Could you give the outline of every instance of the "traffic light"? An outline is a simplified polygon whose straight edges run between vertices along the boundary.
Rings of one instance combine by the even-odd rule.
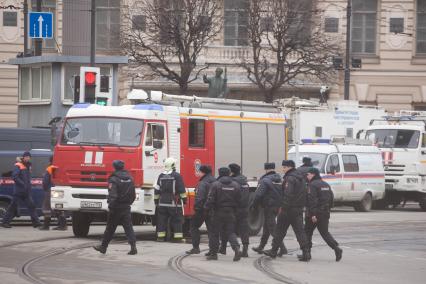
[[[84,92],[85,96],[84,101],[87,103],[95,103],[96,93],[96,80],[97,74],[98,73],[89,71],[84,73],[84,82],[85,80],[84,87]]]
[[[88,103],[92,104],[96,102],[96,97],[99,93],[100,89],[100,67],[80,67],[80,76],[79,103]]]

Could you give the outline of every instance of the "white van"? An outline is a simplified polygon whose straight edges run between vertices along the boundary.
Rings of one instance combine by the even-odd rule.
[[[334,194],[334,200],[336,205],[346,205],[353,206],[355,210],[365,212],[370,210],[374,200],[379,200],[384,198],[385,188],[385,180],[382,155],[380,151],[376,146],[366,145],[365,141],[361,141],[353,139],[344,139],[342,143],[328,142],[323,139],[321,144],[311,140],[305,140],[298,147],[299,152],[297,162],[296,159],[296,147],[292,147],[289,151],[288,158],[294,160],[297,166],[301,166],[303,157],[310,157],[315,167],[319,169],[324,180],[330,184]]]

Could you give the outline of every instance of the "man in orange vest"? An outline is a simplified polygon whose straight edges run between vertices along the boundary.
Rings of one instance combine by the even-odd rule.
[[[31,153],[27,151],[23,153],[23,157],[18,159],[12,172],[12,177],[14,181],[14,192],[12,201],[8,209],[3,218],[2,227],[7,228],[11,228],[10,222],[14,218],[18,208],[18,201],[25,203],[28,208],[31,217],[32,223],[34,228],[41,226],[38,216],[36,212],[34,203],[31,196]]]

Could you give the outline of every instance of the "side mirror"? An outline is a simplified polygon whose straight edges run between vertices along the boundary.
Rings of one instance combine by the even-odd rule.
[[[78,128],[73,128],[75,129],[71,129],[67,134],[67,138],[70,139],[77,137],[79,134],[80,133]]]
[[[158,140],[154,140],[153,143],[154,150],[155,149],[162,149],[163,147],[163,142]]]

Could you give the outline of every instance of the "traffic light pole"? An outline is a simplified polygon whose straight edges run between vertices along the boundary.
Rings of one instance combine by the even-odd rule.
[[[95,36],[96,30],[96,0],[91,0],[91,29],[90,48],[90,66],[94,67],[95,65],[95,55],[96,45],[95,39],[96,41],[96,34]]]
[[[24,20],[24,57],[28,56],[28,0],[24,0],[23,8]]]
[[[346,57],[345,61],[344,82],[344,100],[349,100],[350,82],[350,55],[351,47],[350,49],[351,41],[351,17],[352,11],[351,0],[347,0],[347,20],[346,41]]]

